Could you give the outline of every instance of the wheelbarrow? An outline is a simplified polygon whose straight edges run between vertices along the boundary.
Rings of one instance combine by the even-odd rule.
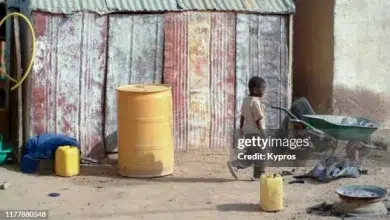
[[[277,109],[285,112],[289,117],[288,123],[289,127],[289,136],[309,136],[317,152],[322,153],[326,153],[332,150],[331,156],[335,153],[339,141],[345,141],[349,142],[345,145],[345,149],[347,156],[356,160],[369,156],[372,150],[378,148],[375,146],[370,144],[370,137],[376,130],[380,128],[380,124],[365,118],[357,117],[326,115],[302,115],[303,120],[299,119],[285,108],[272,106],[271,108]],[[356,156],[354,151],[358,151]]]

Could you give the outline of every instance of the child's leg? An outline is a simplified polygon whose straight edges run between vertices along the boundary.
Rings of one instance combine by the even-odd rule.
[[[256,180],[260,179],[260,176],[265,173],[266,165],[266,157],[265,160],[259,160],[255,161],[254,166],[253,172],[253,176],[252,180]],[[256,153],[262,154],[265,155],[269,152],[269,146],[264,146],[264,148],[256,148]]]
[[[244,160],[237,159],[233,161],[230,161],[227,163],[229,170],[234,178],[238,179],[238,170],[243,169],[245,169],[253,165],[255,161],[246,159]],[[256,151],[255,147],[251,146],[248,146],[245,151],[244,155],[253,155]],[[244,138],[250,138],[253,136],[247,136]]]
[[[261,175],[265,173],[265,167],[258,166],[254,166],[253,173],[253,178],[260,178]]]
[[[245,169],[253,165],[253,161],[249,160],[242,160],[236,159],[238,160],[230,161],[227,164],[230,172],[235,179],[238,179],[238,170],[243,169]],[[246,155],[250,155],[253,150],[248,148],[244,154]]]
[[[266,163],[266,161],[262,160],[258,161],[257,160],[254,164],[253,173],[253,178],[251,179],[255,180],[259,179],[261,175],[265,173]],[[261,152],[262,154],[267,153],[265,152]]]

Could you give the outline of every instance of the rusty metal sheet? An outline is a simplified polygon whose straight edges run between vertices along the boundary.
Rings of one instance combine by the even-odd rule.
[[[164,82],[173,86],[174,106],[175,143],[177,149],[214,148],[230,147],[232,143],[234,124],[234,101],[235,77],[235,17],[233,13],[187,12],[183,13],[167,13],[165,19],[165,45],[164,68]]]
[[[108,8],[112,11],[174,11],[179,10],[176,0],[109,0],[111,1],[106,1],[107,3]]]
[[[117,138],[116,134],[117,124],[117,119],[116,88],[122,85],[131,84],[156,83],[161,83],[162,79],[164,35],[163,34],[163,15],[138,15],[119,14],[115,15],[110,15],[109,22],[109,36],[107,66],[107,80],[105,112],[105,147],[107,152],[117,152]]]
[[[164,78],[163,76],[164,83],[171,85],[173,90],[174,120],[174,129],[175,145],[176,149],[183,150],[188,149],[188,133],[189,129],[188,112],[188,69],[187,65],[188,61],[187,57],[188,51],[187,36],[188,38],[187,17],[187,13],[165,13],[164,31],[165,33],[164,56]]]
[[[57,0],[28,0],[24,1],[19,1],[20,6],[31,11],[37,11],[54,13],[65,14],[69,14],[82,11],[91,12],[100,12],[102,13],[108,11],[107,5],[105,0],[69,0],[65,1]],[[16,4],[11,4],[14,5]]]
[[[283,20],[288,18],[281,16],[237,14],[237,56],[236,60],[237,64],[236,81],[237,86],[236,97],[236,125],[239,126],[239,122],[240,110],[243,100],[248,93],[247,83],[252,76],[259,76],[265,79],[267,85],[267,89],[264,100],[267,128],[274,129],[279,128],[281,121],[282,113],[270,108],[271,105],[289,107],[286,100],[290,100],[288,91],[289,79],[288,65],[286,65],[288,53],[287,29],[281,26]]]
[[[106,63],[107,17],[89,13],[79,13],[69,17],[38,12],[34,12],[32,16],[37,36],[37,55],[31,75],[31,91],[27,92],[31,105],[29,109],[29,136],[45,133],[59,133],[77,138],[81,145],[81,152],[83,156],[99,159],[104,156],[103,129],[103,97]]]
[[[189,113],[189,149],[197,148],[201,146],[207,148],[209,147],[210,143],[210,48],[211,26],[210,13],[203,12],[192,12],[188,18],[188,71]]]
[[[70,14],[81,11],[94,12],[101,14],[118,12],[153,11],[168,11],[191,10],[198,10],[229,11],[252,12],[268,14],[291,14],[295,12],[295,6],[293,0],[108,0],[53,0],[32,0],[22,1],[14,0],[7,4],[11,6],[21,7],[33,11],[41,11],[53,13]]]
[[[235,53],[236,49],[235,41],[236,29],[235,31],[236,17],[234,13],[212,13],[211,20],[212,26],[211,39],[211,70],[210,74],[211,80],[210,96],[211,100],[211,131],[210,148],[226,148],[231,147],[233,143],[233,139],[235,116],[234,117],[235,104],[233,100],[235,99]]]
[[[10,6],[18,6],[24,8],[31,11],[40,11],[53,13],[66,14],[72,14],[78,12],[93,12],[101,14],[120,12],[150,11],[174,11],[179,10],[176,0],[108,0],[110,1],[102,0],[34,0],[28,0],[15,3],[9,3]]]
[[[177,0],[178,4],[182,9],[189,10],[206,10],[229,11],[254,12],[268,14],[289,14],[295,12],[295,6],[293,0]]]

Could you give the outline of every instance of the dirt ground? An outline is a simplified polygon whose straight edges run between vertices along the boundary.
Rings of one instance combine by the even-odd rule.
[[[308,219],[338,219],[334,217],[321,217],[317,215],[310,215],[305,212],[307,208],[321,203],[339,201],[334,189],[345,184],[357,184],[374,185],[389,188],[390,181],[389,174],[390,168],[368,168],[369,174],[356,179],[342,179],[326,184],[320,184],[308,181],[304,184],[286,184],[293,177],[285,176],[285,209],[278,213],[265,213],[259,211],[259,182],[249,182],[250,169],[239,174],[243,180],[234,180],[225,165],[228,158],[228,152],[215,150],[211,152],[189,152],[176,154],[175,169],[174,175],[167,177],[142,180],[118,177],[115,167],[83,167],[80,176],[69,178],[62,178],[42,173],[38,175],[27,175],[20,173],[16,167],[6,166],[0,168],[0,181],[11,181],[11,187],[0,192],[1,197],[0,204],[1,209],[45,209],[49,210],[50,219],[64,220],[69,219],[113,219],[118,220],[141,219],[145,220],[154,219],[183,219],[187,220],[212,219],[244,219],[248,220],[255,219],[303,220]],[[301,174],[310,168],[298,168],[294,173]],[[291,170],[291,168],[271,168],[272,171]],[[60,197],[49,197],[48,193],[59,193]]]

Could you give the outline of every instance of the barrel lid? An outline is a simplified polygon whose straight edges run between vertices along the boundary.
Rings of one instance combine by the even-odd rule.
[[[117,91],[130,92],[150,93],[157,92],[162,92],[171,89],[171,86],[164,84],[134,84],[133,85],[129,85],[119,86],[121,87],[117,88]]]

